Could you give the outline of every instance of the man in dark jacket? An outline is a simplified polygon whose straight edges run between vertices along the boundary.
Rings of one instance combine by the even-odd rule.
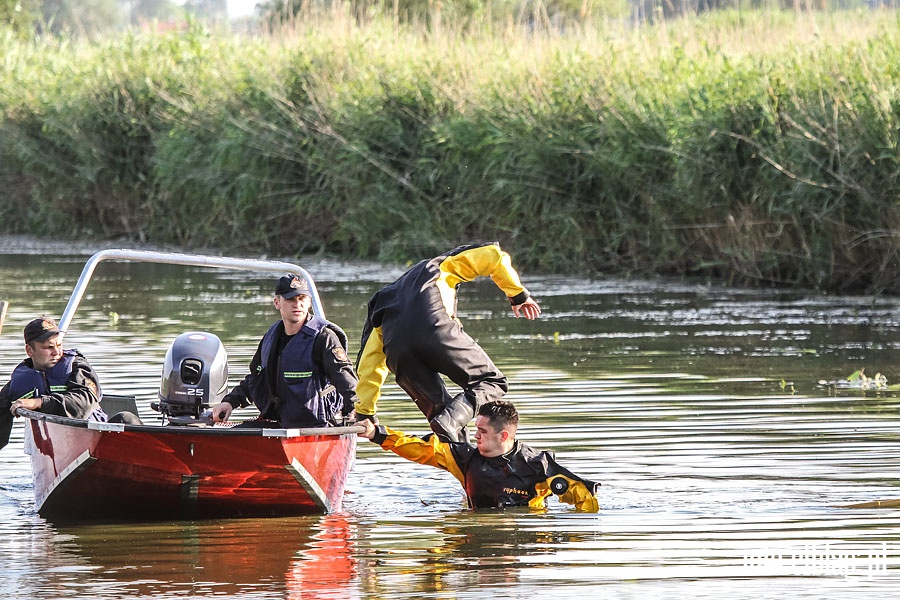
[[[106,416],[99,404],[101,394],[98,377],[86,359],[77,349],[63,350],[60,332],[55,321],[48,317],[40,317],[29,322],[24,329],[25,349],[27,356],[13,371],[9,381],[0,391],[0,449],[8,443],[14,416],[19,408],[79,419],[106,421]]]
[[[528,505],[532,508],[545,508],[545,498],[553,493],[559,496],[560,501],[573,505],[581,512],[598,512],[599,506],[595,495],[598,484],[579,477],[557,464],[552,452],[536,450],[516,440],[518,414],[512,402],[501,400],[486,403],[479,408],[476,420],[475,447],[466,442],[443,442],[434,434],[421,438],[408,435],[365,420],[358,422],[367,428],[360,436],[372,440],[383,448],[411,461],[437,467],[449,472],[461,483],[466,493],[470,507],[477,509]]]
[[[347,355],[347,337],[340,328],[311,312],[311,292],[307,281],[294,275],[287,275],[277,280],[273,304],[282,316],[281,320],[272,325],[262,339],[250,364],[250,373],[211,410],[215,422],[227,421],[233,409],[255,404],[260,412],[259,419],[243,425],[257,427],[324,427],[337,424],[352,413],[356,397],[357,378]]]
[[[370,300],[357,364],[359,401],[356,406],[356,419],[369,419],[376,423],[376,405],[389,372],[394,373],[397,383],[414,401],[425,416],[434,432],[448,441],[464,441],[465,428],[481,404],[501,398],[507,392],[507,380],[483,349],[463,329],[457,317],[457,287],[482,276],[489,276],[507,297],[513,314],[532,320],[539,316],[540,308],[521,282],[508,254],[495,243],[460,246],[443,254],[416,264],[397,280],[378,291]],[[452,397],[441,376],[446,376],[462,389],[462,393]]]

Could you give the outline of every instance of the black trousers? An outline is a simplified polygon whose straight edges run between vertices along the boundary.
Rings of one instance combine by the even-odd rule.
[[[389,323],[383,323],[384,349],[388,368],[394,373],[397,383],[414,401],[429,421],[442,411],[453,399],[443,379],[442,374],[462,389],[462,393],[476,411],[485,402],[502,398],[508,389],[507,380],[483,349],[464,331],[458,321],[447,318],[444,322],[426,327],[412,326],[408,323],[398,322],[395,328]]]

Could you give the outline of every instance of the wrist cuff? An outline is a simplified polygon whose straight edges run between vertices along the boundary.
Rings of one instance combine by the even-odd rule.
[[[377,425],[376,428],[375,433],[371,441],[381,446],[387,438],[388,434],[385,426],[381,425]]]
[[[509,297],[510,304],[513,306],[519,305],[527,301],[530,297],[530,293],[526,290],[512,297]]]

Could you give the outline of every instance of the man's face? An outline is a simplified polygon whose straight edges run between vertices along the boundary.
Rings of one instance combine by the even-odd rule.
[[[46,370],[51,368],[56,365],[61,358],[63,353],[61,340],[57,336],[41,342],[35,342],[25,345],[27,356],[32,359],[33,365],[36,370]]]
[[[476,428],[474,436],[476,441],[476,446],[480,454],[486,457],[501,456],[504,452],[504,442],[509,438],[510,434],[507,430],[496,431],[486,416],[478,415],[475,421]]]
[[[295,333],[306,321],[308,317],[311,304],[311,297],[305,294],[301,294],[289,299],[285,299],[281,296],[276,296],[274,300],[275,306],[279,311],[284,322],[286,330],[291,330]]]

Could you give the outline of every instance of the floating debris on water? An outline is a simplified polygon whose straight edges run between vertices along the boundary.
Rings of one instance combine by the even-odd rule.
[[[844,389],[877,390],[886,389],[890,388],[886,377],[879,372],[873,377],[867,377],[864,367],[856,371],[844,379],[836,380],[818,380],[820,386]]]

